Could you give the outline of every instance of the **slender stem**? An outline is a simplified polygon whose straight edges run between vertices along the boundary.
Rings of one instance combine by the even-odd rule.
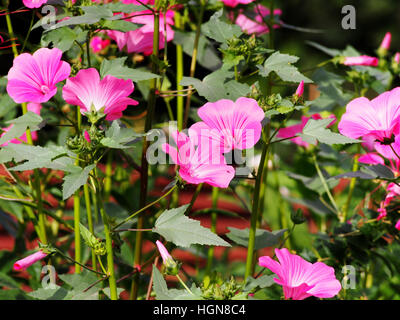
[[[192,295],[194,295],[193,293],[187,286],[180,277],[179,275],[176,275],[177,279],[179,280],[182,285],[188,292],[189,293]]]
[[[209,246],[208,251],[207,258],[206,275],[210,276],[214,253],[214,246]],[[213,187],[212,192],[212,208],[215,209],[217,208],[217,204],[219,192],[219,188],[217,187]],[[211,230],[212,232],[216,233],[217,213],[214,209],[211,214]]]
[[[11,19],[9,14],[8,13],[4,16],[6,16],[6,20],[8,31],[11,40],[13,55],[14,53],[14,58],[18,56],[18,51],[16,47],[16,44],[14,40],[15,38],[12,25]]]
[[[30,26],[24,41],[23,45],[21,49],[21,52],[23,52],[25,48],[26,44],[28,40],[32,29],[35,13],[36,9],[32,10],[32,15],[30,23]]]
[[[90,197],[89,188],[87,184],[85,184],[83,188],[84,190],[84,194],[86,209],[88,224],[89,230],[93,235],[94,231],[92,215],[91,204]],[[92,267],[97,271],[96,255],[93,248],[91,248],[92,262]]]
[[[104,208],[103,201],[101,198],[101,193],[100,184],[98,184],[98,190],[97,194],[98,198],[98,202],[100,205],[100,213],[103,221],[104,227],[104,233],[106,238],[107,260],[107,275],[109,276],[110,294],[111,300],[117,300],[118,298],[115,273],[114,266],[113,250],[111,233],[109,225],[109,221]]]
[[[91,68],[91,64],[90,51],[90,43],[91,35],[89,30],[86,42],[86,49],[87,59],[88,67]]]
[[[207,0],[200,0],[200,10],[196,27],[196,31],[193,48],[191,64],[190,71],[190,77],[194,77],[196,67],[198,50],[198,46],[201,33],[201,27],[204,13]],[[188,94],[186,101],[184,118],[183,123],[183,127],[184,129],[187,125],[189,115],[192,92],[193,91],[189,91]],[[194,87],[190,86],[191,90]]]
[[[342,214],[340,218],[341,222],[343,222],[347,221],[348,216],[348,212],[350,204],[355,187],[356,182],[356,178],[352,177],[354,178],[351,178],[349,187],[348,196],[345,205],[344,205],[342,210]],[[359,156],[360,155],[356,155],[354,158],[353,166],[352,171],[354,172],[358,170],[359,164],[358,160]],[[358,150],[359,148],[360,150],[360,146],[358,146]],[[359,150],[358,151],[359,154]]]
[[[256,226],[257,226],[259,206],[260,194],[262,179],[264,173],[264,169],[265,161],[269,148],[269,144],[264,142],[260,161],[257,175],[255,185],[254,193],[252,210],[251,215],[251,222],[249,236],[249,241],[246,262],[245,278],[245,282],[249,276],[254,272],[254,266],[253,262],[255,242]]]
[[[181,45],[176,45],[176,64],[177,62],[176,71],[176,80],[177,82],[176,86],[178,91],[183,91],[183,86],[179,85],[183,77],[184,72],[183,61],[183,49]],[[183,96],[178,95],[177,98],[177,127],[180,132],[183,128],[183,117],[184,109],[183,111],[184,104],[184,100]],[[179,30],[183,30],[182,19],[179,11],[175,11],[175,27]]]
[[[125,219],[114,227],[113,229],[116,230],[117,228],[130,220],[140,213],[146,210],[154,205],[160,201],[164,198],[168,196],[170,193],[174,191],[177,186],[175,184],[169,191],[159,198],[153,202],[140,209]],[[142,228],[137,228],[140,229],[144,229]]]
[[[325,190],[332,205],[338,215],[340,216],[340,211],[337,206],[334,198],[331,193],[329,189],[329,187],[321,171],[316,158],[316,156],[314,153],[313,158],[314,164],[317,171],[319,177]]]
[[[109,150],[107,157],[107,159],[105,173],[104,192],[104,199],[105,201],[109,201],[110,196],[111,192],[112,182],[112,170],[113,154],[112,150]]]
[[[191,209],[192,209],[193,205],[201,191],[203,184],[204,183],[200,183],[197,187],[193,195],[190,203],[185,212],[185,214],[186,214],[190,213]]]
[[[148,187],[148,163],[146,157],[148,147],[150,146],[145,136],[143,139],[143,145],[141,163],[141,179],[140,202],[140,208],[146,208]],[[144,131],[147,132],[152,129],[152,123],[156,102],[157,79],[151,79],[146,118]],[[159,46],[160,34],[159,30],[160,22],[160,18],[159,9],[160,1],[156,1],[155,4],[154,21],[153,44],[153,52],[152,54],[153,58],[158,59],[159,53]],[[143,232],[137,232],[136,235],[135,243],[134,266],[141,264],[142,254],[142,250]],[[136,300],[138,291],[138,277],[135,276],[132,283],[130,297],[132,300]],[[144,217],[142,216],[138,218],[137,227],[138,229],[142,229],[144,224]],[[153,61],[152,68],[152,73],[158,74],[158,65]]]
[[[102,273],[92,269],[82,264],[81,264],[73,259],[67,255],[63,253],[63,252],[56,248],[56,251],[62,256],[68,260],[76,264],[80,264],[79,265],[87,270],[97,274],[104,275],[106,274],[104,273]]]

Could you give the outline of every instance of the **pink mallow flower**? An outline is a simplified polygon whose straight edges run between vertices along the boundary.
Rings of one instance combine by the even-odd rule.
[[[128,21],[139,24],[143,24],[143,26],[133,31],[123,32],[113,30],[107,31],[108,36],[112,39],[117,42],[118,47],[121,52],[125,46],[128,53],[143,53],[144,55],[148,55],[152,54],[153,50],[154,17],[150,10],[139,11],[138,16],[125,19]],[[172,41],[174,37],[174,31],[171,27],[174,23],[173,17],[175,12],[171,10],[167,10],[166,14],[160,14],[160,19],[159,30],[160,32],[159,49],[163,49],[165,45],[165,37],[167,42]],[[165,22],[167,26],[164,26]]]
[[[259,265],[269,269],[279,277],[274,279],[275,282],[283,287],[285,299],[302,300],[308,297],[313,296],[320,298],[330,298],[336,296],[341,289],[341,283],[336,279],[334,269],[321,262],[317,262],[313,264],[296,255],[292,254],[285,248],[281,249],[275,249],[275,253],[279,261],[279,263],[268,256],[263,256],[259,258]]]
[[[254,1],[255,0],[221,0],[226,6],[231,7],[235,7],[240,4],[248,4]]]
[[[90,46],[91,47],[93,52],[96,53],[97,53],[103,50],[109,46],[110,44],[110,40],[108,39],[103,39],[100,37],[98,36],[96,36],[91,39]]]
[[[162,258],[164,264],[168,264],[171,260],[173,260],[172,256],[169,253],[165,246],[158,240],[157,239],[156,243],[158,250]]]
[[[365,55],[360,55],[362,56],[350,57],[344,57],[343,62],[344,65],[351,66],[358,66],[356,65],[365,66],[374,66],[374,67],[378,65],[379,60],[378,58]]]
[[[258,5],[258,7],[253,7],[253,12],[254,18],[250,18],[241,12],[239,14],[236,19],[235,23],[241,27],[242,31],[251,34],[255,33],[258,36],[269,32],[269,28],[264,24],[264,19],[267,19],[270,14],[270,10],[262,5]],[[274,16],[280,16],[282,13],[281,9],[275,9],[273,13]],[[274,24],[273,27],[274,29],[280,27],[280,24]]]
[[[30,111],[40,115],[40,111],[42,107],[41,104],[35,103],[28,103],[27,106],[28,111]],[[23,142],[21,141],[27,142],[27,137],[25,132],[19,139],[15,138],[9,141],[2,144],[1,147],[6,146],[10,143],[16,144],[20,144]],[[3,132],[0,136],[1,137],[14,126],[13,125],[12,123],[11,125],[5,128],[2,128]],[[33,131],[31,132],[32,140],[34,141],[38,139],[37,131]]]
[[[391,145],[398,154],[400,151],[400,147],[398,137],[400,130],[400,86],[390,91],[384,92],[371,101],[364,97],[357,98],[348,103],[346,110],[339,123],[338,128],[341,134],[351,138],[356,139],[361,137],[364,141],[373,140],[374,149],[387,158],[398,159],[392,150]]]
[[[182,132],[177,131],[171,134],[176,144],[176,148],[166,143],[162,144],[162,148],[165,153],[169,154],[174,164],[179,165],[179,174],[183,180],[189,183],[194,184],[206,183],[216,187],[224,188],[228,187],[235,174],[235,169],[231,166],[227,165],[224,157],[219,151],[219,147],[213,140],[208,137],[199,137],[194,129],[189,129],[189,136]]]
[[[394,57],[394,61],[396,64],[400,64],[400,52],[397,52]]]
[[[17,103],[32,102],[41,103],[46,102],[56,94],[57,90],[56,84],[61,81],[65,80],[70,75],[71,67],[67,62],[61,61],[62,51],[57,48],[50,49],[46,48],[41,48],[32,55],[27,53],[23,53],[14,59],[13,65],[8,74],[8,78],[7,91],[11,98]]]
[[[23,270],[27,268],[36,262],[46,257],[48,255],[47,254],[40,250],[35,253],[30,255],[23,259],[19,260],[18,261],[14,263],[13,269],[17,271]]]
[[[42,6],[43,4],[47,3],[48,0],[23,0],[23,4],[27,7],[30,8],[38,8]]]
[[[84,133],[84,137],[86,141],[87,141],[90,145],[91,141],[90,135],[87,130],[85,130]]]
[[[305,141],[300,137],[296,135],[302,132],[309,119],[319,120],[323,118],[318,114],[313,114],[311,117],[301,116],[301,123],[300,123],[282,128],[278,131],[277,137],[282,139],[291,138],[290,140],[296,144],[303,147],[307,148],[309,145],[309,143]],[[336,118],[333,114],[328,117],[333,119],[331,123],[327,126],[330,126],[334,124],[336,120]]]
[[[261,123],[265,116],[263,110],[258,104],[256,100],[249,98],[241,97],[234,102],[227,99],[222,99],[215,102],[209,102],[198,109],[198,115],[204,121],[196,123],[190,127],[196,131],[198,135],[211,137],[216,143],[220,145],[220,153],[225,153],[235,149],[242,150],[252,148],[258,141],[261,135],[262,127]]]
[[[397,230],[400,230],[400,219],[399,219],[396,224],[395,227]]]
[[[66,102],[72,105],[80,106],[82,114],[92,111],[100,111],[107,115],[106,120],[114,120],[122,117],[122,111],[126,109],[128,105],[137,105],[138,102],[128,97],[134,90],[134,86],[132,80],[125,80],[116,78],[110,75],[105,76],[101,81],[100,76],[97,70],[93,68],[80,70],[75,77],[68,78],[66,84],[63,88],[63,97]]]
[[[387,32],[384,37],[380,45],[380,49],[381,48],[385,50],[389,50],[390,49],[391,41],[392,36],[390,32]]]

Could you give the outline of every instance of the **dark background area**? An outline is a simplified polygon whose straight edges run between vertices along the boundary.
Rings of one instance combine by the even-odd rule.
[[[328,47],[343,49],[347,44],[351,44],[357,49],[365,54],[374,55],[374,51],[379,45],[385,33],[389,30],[393,35],[391,48],[393,52],[400,51],[400,36],[397,32],[400,25],[400,1],[396,0],[350,0],[275,0],[275,6],[282,9],[283,13],[281,17],[285,23],[304,28],[323,29],[324,33],[315,34],[286,29],[276,29],[276,48],[283,52],[292,54],[300,57],[299,66],[307,68],[311,67],[328,57],[306,44],[307,40],[315,41]],[[17,37],[22,43],[28,29],[32,13],[29,11],[12,15],[14,30]],[[343,16],[340,9],[347,4],[353,5],[356,9],[356,30],[342,30],[341,23]],[[10,50],[0,50],[0,75],[5,75],[11,66],[13,57]],[[9,11],[23,9],[22,0],[10,0]],[[38,44],[42,30],[38,29],[32,32],[30,39],[31,43]],[[0,31],[3,37],[7,30],[5,17],[0,15]],[[27,50],[36,48],[28,45]],[[264,4],[270,3],[265,0]]]

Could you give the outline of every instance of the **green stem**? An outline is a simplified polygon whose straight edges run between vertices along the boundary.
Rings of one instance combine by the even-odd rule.
[[[342,210],[342,214],[340,217],[340,222],[344,222],[347,221],[348,217],[348,212],[350,204],[352,198],[356,183],[356,178],[352,177],[354,178],[351,178],[349,187],[348,196],[345,205],[344,205]],[[353,166],[352,171],[353,172],[357,171],[359,166],[358,157],[360,156],[356,155],[354,158]]]
[[[188,292],[189,293],[192,295],[194,295],[193,293],[187,286],[180,277],[179,275],[176,275],[177,279],[179,280],[182,285]]]
[[[196,67],[198,50],[198,46],[201,33],[201,27],[205,9],[206,3],[207,0],[200,0],[200,10],[196,27],[196,31],[193,48],[191,64],[190,71],[190,77],[194,77]],[[191,101],[192,91],[191,89],[188,93],[186,101],[184,117],[183,123],[183,127],[184,129],[187,125],[189,114]],[[193,85],[188,88],[193,89]]]
[[[5,15],[6,19],[7,27],[10,38],[10,39],[14,39],[15,38],[12,25],[11,19],[9,14],[7,14]],[[13,54],[15,59],[18,55],[18,51],[16,47],[16,44],[14,40],[11,40]]]
[[[145,208],[147,203],[148,181],[148,163],[146,158],[146,154],[149,146],[149,143],[145,136],[143,139],[143,144],[141,164],[141,176],[140,207]],[[153,120],[156,101],[157,79],[151,79],[150,84],[150,88],[145,126],[144,130],[147,132],[152,129],[152,118]],[[153,58],[158,59],[159,53],[159,43],[160,35],[159,31],[160,19],[159,9],[160,1],[156,1],[155,4],[154,21],[153,44],[153,52],[152,54]],[[142,254],[142,250],[143,232],[136,232],[134,262],[134,267],[141,264]],[[136,300],[138,291],[138,276],[135,276],[132,283],[130,295],[131,300]],[[143,229],[144,221],[144,217],[142,216],[138,218],[137,227],[139,229]],[[152,68],[152,73],[158,74],[158,65],[153,61]]]
[[[105,173],[104,192],[104,199],[106,202],[109,201],[110,196],[111,192],[112,184],[112,170],[113,154],[112,150],[109,150],[108,152],[106,166]]]
[[[114,267],[114,263],[113,250],[111,232],[109,223],[107,215],[104,208],[104,203],[101,197],[101,187],[99,182],[97,180],[97,200],[100,207],[100,212],[104,227],[104,232],[106,240],[107,260],[107,274],[109,277],[110,294],[111,300],[117,300],[118,298],[116,280]]]
[[[260,161],[257,175],[255,185],[253,203],[251,215],[251,223],[249,235],[249,241],[246,262],[246,267],[244,280],[246,281],[249,276],[254,273],[254,254],[255,240],[256,228],[258,219],[259,205],[261,185],[263,180],[262,178],[264,173],[265,160],[269,149],[269,144],[264,142]]]
[[[319,177],[331,203],[339,217],[340,215],[340,211],[337,206],[334,198],[330,191],[329,187],[321,171],[317,161],[316,155],[314,153],[313,157],[313,161]]]
[[[203,184],[204,183],[200,183],[197,187],[193,195],[190,203],[185,212],[185,214],[186,214],[190,213],[191,209],[192,209],[193,205],[201,191]]]
[[[209,246],[208,251],[207,258],[206,275],[210,276],[213,261],[214,253],[214,246]],[[213,187],[212,192],[212,208],[215,209],[217,208],[217,204],[219,192],[219,188],[217,187]],[[216,233],[217,213],[214,209],[211,214],[211,232]]]
[[[32,9],[32,14],[30,24],[30,26],[24,41],[21,51],[22,52],[24,51],[25,47],[30,35],[32,29],[34,18],[34,14],[35,16],[36,9],[34,9],[33,11]]]
[[[112,229],[116,230],[119,227],[133,218],[140,213],[146,210],[154,205],[166,197],[178,187],[176,185],[169,190],[169,191],[159,198],[153,202],[140,209],[128,217],[118,224]],[[137,228],[140,229],[142,228]]]
[[[176,64],[177,62],[176,71],[177,91],[183,90],[183,86],[179,84],[183,77],[184,72],[183,61],[183,49],[181,45],[176,45]],[[183,117],[184,97],[178,94],[177,99],[177,126],[180,132],[183,128]],[[175,11],[175,27],[179,30],[183,30],[182,19],[179,11]]]
[[[90,196],[88,184],[85,184],[83,188],[84,188],[84,194],[86,209],[88,223],[89,231],[93,234],[94,234],[94,230],[93,223],[91,205]],[[91,248],[92,262],[92,267],[97,271],[96,255],[93,248]]]

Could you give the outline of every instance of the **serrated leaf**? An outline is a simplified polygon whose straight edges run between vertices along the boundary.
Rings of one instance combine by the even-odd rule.
[[[123,149],[132,148],[132,146],[127,144],[134,141],[136,139],[143,136],[142,134],[137,134],[132,128],[128,128],[120,127],[118,121],[114,121],[110,127],[106,132],[104,138],[100,141],[102,145],[110,148],[119,149]]]
[[[220,69],[206,76],[202,81],[198,79],[190,77],[183,77],[180,85],[186,86],[193,85],[197,91],[199,95],[205,97],[208,101],[213,102],[222,99],[229,99],[234,101],[240,97],[247,95],[250,91],[250,86],[232,79],[234,75],[233,72],[228,71]]]
[[[247,292],[248,292],[258,287],[260,288],[264,288],[269,287],[274,284],[275,284],[274,277],[275,279],[275,275],[263,275],[255,279],[256,278],[250,276],[247,278],[245,286],[243,290]]]
[[[279,243],[280,239],[287,230],[287,229],[276,230],[271,232],[267,230],[261,229],[256,229],[255,246],[254,245],[255,250],[273,246]],[[250,232],[249,228],[241,229],[236,228],[232,227],[226,227],[231,231],[225,235],[233,241],[241,246],[248,247],[249,236],[249,232]]]
[[[102,289],[104,290],[102,290],[106,296],[110,299],[111,299],[111,297],[110,288],[108,287],[104,288]],[[117,296],[119,297],[120,295],[124,290],[125,289],[121,288],[117,287]]]
[[[69,291],[64,288],[59,286],[55,286],[55,288],[40,288],[32,292],[28,293],[28,296],[40,300],[71,300],[72,296],[72,292]]]
[[[156,221],[152,231],[161,235],[168,241],[172,242],[178,246],[187,247],[193,244],[211,245],[220,246],[230,246],[230,244],[206,228],[201,226],[199,221],[191,219],[184,215],[188,205],[186,205],[173,209],[164,211]]]
[[[39,114],[29,111],[22,116],[12,120],[5,122],[8,124],[12,124],[12,126],[0,139],[0,145],[11,140],[15,138],[20,138],[25,132],[28,127],[31,131],[36,131],[40,129],[39,125],[44,121]]]
[[[130,79],[135,82],[139,81],[152,79],[156,78],[160,78],[160,76],[152,73],[134,69],[124,66],[125,60],[126,62],[127,56],[122,58],[118,58],[111,60],[104,59],[101,64],[100,69],[100,73],[101,77],[108,75],[110,75],[120,79]]]
[[[96,166],[95,163],[84,168],[81,168],[76,166],[74,171],[63,178],[64,182],[62,186],[63,196],[63,200],[67,199],[77,190],[86,183],[88,178],[89,174]]]
[[[44,147],[27,145],[25,144],[13,144],[11,143],[6,146],[1,148],[0,153],[0,163],[4,163],[13,160],[17,162],[28,160],[24,163],[8,169],[11,171],[17,171],[32,170],[38,168],[48,168],[50,169],[68,171],[75,161],[67,155],[75,156],[73,154],[63,147],[55,146]]]
[[[298,61],[298,57],[286,54],[282,54],[278,51],[272,54],[265,62],[263,66],[259,65],[257,66],[259,70],[259,74],[264,77],[267,77],[271,72],[275,72],[282,80],[290,82],[294,82],[298,83],[302,81],[306,83],[310,83],[313,81],[303,75],[298,71],[297,67],[293,66],[292,64]]]
[[[105,20],[101,23],[102,29],[117,30],[115,31],[126,32],[133,31],[141,27],[142,25],[130,22],[131,21],[121,20]]]
[[[80,28],[71,29],[70,27],[63,27],[56,29],[43,33],[41,41],[41,46],[47,47],[52,42],[53,46],[63,51],[64,52],[70,49],[74,43],[75,40],[84,35],[87,34],[87,31],[84,31]]]
[[[80,7],[84,12],[84,14],[80,16],[73,16],[66,20],[61,21],[55,24],[51,29],[55,29],[67,26],[85,24],[93,24],[98,22],[102,19],[109,19],[113,17],[113,12],[104,6],[84,6]]]
[[[362,142],[360,140],[352,139],[342,135],[338,133],[335,133],[330,130],[326,128],[332,121],[332,119],[329,118],[317,120],[313,119],[309,119],[304,127],[302,133],[298,135],[304,140],[309,143],[315,145],[317,141],[331,145],[332,144],[339,144],[358,143]]]
[[[214,13],[211,17],[209,21],[202,25],[201,29],[203,34],[210,38],[215,40],[221,43],[225,43],[229,39],[235,37],[239,37],[243,33],[238,25],[226,22],[221,19],[224,10],[219,10],[218,12]]]
[[[308,177],[294,173],[290,172],[287,172],[287,175],[292,178],[298,180],[302,181],[305,187],[316,192],[320,195],[322,195],[326,192],[324,188],[321,180],[319,176],[317,175],[313,177]],[[327,184],[330,190],[331,189],[335,187],[336,187],[339,182],[335,177],[329,177],[329,176],[324,169],[322,173],[324,176]]]

